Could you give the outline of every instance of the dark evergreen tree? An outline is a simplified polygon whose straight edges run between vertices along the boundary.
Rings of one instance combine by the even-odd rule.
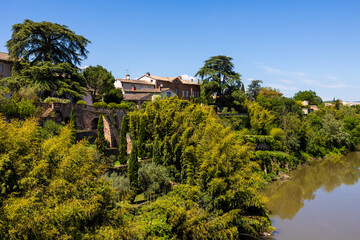
[[[107,142],[104,135],[104,129],[103,118],[102,113],[99,117],[97,128],[97,136],[98,134],[96,141],[95,140],[97,150],[101,153],[103,154],[105,152],[106,148],[106,142]]]
[[[118,159],[120,163],[121,164],[126,164],[127,160],[126,158],[127,154],[127,145],[126,134],[128,131],[128,115],[125,115],[122,120],[121,128],[120,133],[120,138],[119,155]]]
[[[87,58],[87,54],[86,45],[91,42],[82,36],[77,35],[66,26],[55,23],[47,22],[34,22],[28,19],[26,19],[23,23],[15,24],[12,28],[13,32],[11,38],[6,45],[8,49],[11,59],[17,61],[19,58],[30,61],[34,63],[45,61],[53,63],[68,63],[74,66],[79,65],[83,59]]]
[[[240,89],[243,84],[240,78],[241,74],[234,72],[234,66],[232,62],[232,58],[226,56],[220,55],[218,56],[214,56],[205,61],[205,63],[203,67],[199,69],[195,76],[200,77],[201,81],[201,87],[205,95],[216,94],[216,102],[218,106],[222,108],[226,103],[225,95],[230,95],[234,91],[240,90]]]
[[[76,118],[76,114],[74,108],[74,106],[71,110],[70,120],[70,124],[72,129],[72,143],[76,143],[76,135],[77,131]]]
[[[141,117],[139,129],[138,144],[139,151],[138,152],[140,158],[146,157],[145,156],[146,153],[145,149],[146,133],[146,120],[144,115],[143,117]]]
[[[130,181],[130,185],[132,189],[137,189],[138,187],[138,172],[139,168],[138,155],[138,144],[135,140],[133,143],[129,161],[128,172],[128,176]]]
[[[160,164],[158,165],[162,164],[161,159],[161,148],[160,148],[161,146],[159,141],[157,137],[154,142],[153,149],[152,158],[152,162],[156,163],[154,164]]]

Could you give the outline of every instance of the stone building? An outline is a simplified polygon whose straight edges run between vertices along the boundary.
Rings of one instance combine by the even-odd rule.
[[[133,101],[137,102],[138,105],[145,101],[150,101],[153,94],[161,95],[161,97],[170,97],[176,95],[180,98],[190,100],[191,96],[195,97],[200,97],[200,85],[196,83],[191,80],[183,80],[181,76],[175,77],[162,77],[150,75],[150,73],[148,73],[143,76],[137,79],[130,79],[130,75],[126,75],[126,79],[117,79],[115,82],[115,87],[122,89],[124,96],[124,100]]]
[[[0,52],[0,79],[3,78],[10,77],[11,75],[11,69],[13,65],[13,62],[9,60],[9,55],[6,53]]]

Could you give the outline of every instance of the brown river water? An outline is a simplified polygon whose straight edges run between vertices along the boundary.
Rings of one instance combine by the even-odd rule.
[[[333,240],[360,240],[360,185],[359,181],[360,175],[360,152],[353,152],[340,159],[334,160],[318,160],[314,161],[309,165],[301,167],[289,174],[293,178],[290,180],[283,180],[271,183],[268,187],[266,194],[269,198],[267,207],[270,211],[273,226],[278,230],[273,234],[273,239],[280,240],[316,240],[320,239]]]

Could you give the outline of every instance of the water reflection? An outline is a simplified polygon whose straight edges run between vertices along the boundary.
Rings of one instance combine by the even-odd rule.
[[[292,219],[304,205],[304,201],[310,201],[314,199],[316,191],[321,188],[327,192],[331,192],[343,184],[352,185],[358,182],[360,175],[360,152],[348,154],[346,157],[336,160],[328,160],[314,161],[311,165],[302,167],[290,174],[293,179],[286,181],[278,181],[270,184],[267,190],[266,195],[270,198],[267,207],[273,216],[277,216],[281,219]]]

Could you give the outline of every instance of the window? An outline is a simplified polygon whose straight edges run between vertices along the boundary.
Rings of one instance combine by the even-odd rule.
[[[176,95],[178,95],[178,88],[174,89],[176,90]]]
[[[185,95],[185,91],[183,89],[182,91],[182,97],[186,96]]]
[[[0,63],[0,72],[3,72],[3,65],[4,64]]]
[[[186,91],[186,97],[188,97],[188,91]]]

